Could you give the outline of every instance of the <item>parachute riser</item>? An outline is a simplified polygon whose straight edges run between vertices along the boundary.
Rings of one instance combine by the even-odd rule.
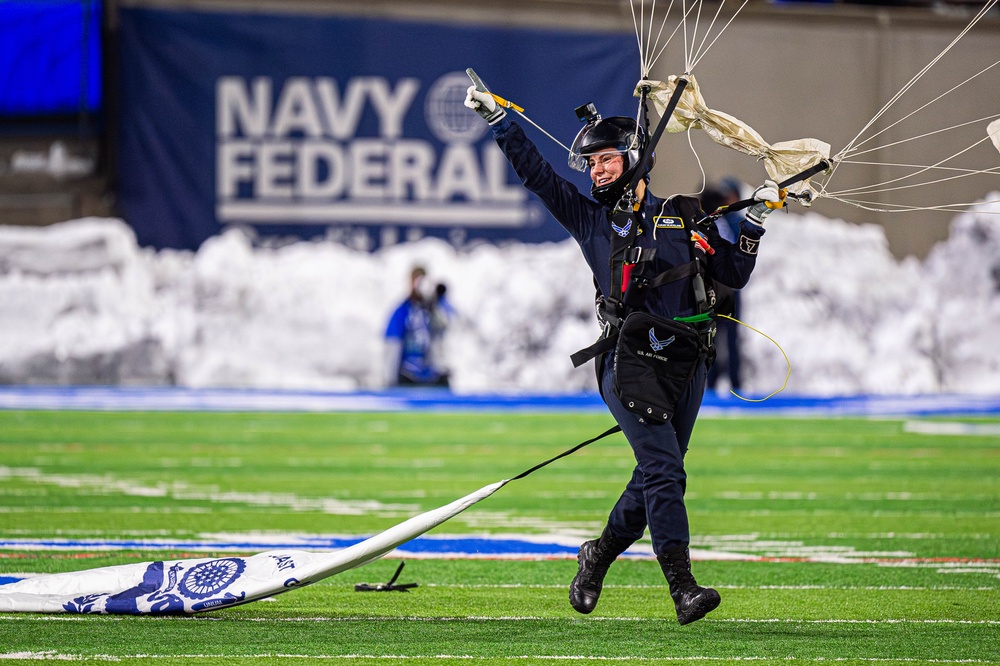
[[[635,204],[635,190],[639,183],[645,176],[653,155],[655,147],[665,130],[687,84],[687,79],[679,78],[676,82],[674,90],[654,131],[643,150],[638,166],[622,198],[616,206],[616,210],[625,211],[631,210]]]
[[[779,189],[785,189],[799,182],[806,180],[819,173],[829,171],[832,165],[830,160],[822,159],[818,163],[791,177],[777,184]],[[757,202],[754,198],[748,198],[719,208],[696,222],[697,226],[707,227],[714,221],[725,214],[745,209]],[[812,196],[808,191],[798,196],[789,192],[787,196],[811,203]]]

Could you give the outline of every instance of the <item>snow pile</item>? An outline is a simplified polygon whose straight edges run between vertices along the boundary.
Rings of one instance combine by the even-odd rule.
[[[753,277],[744,294],[744,321],[777,340],[788,356],[793,368],[788,387],[790,392],[831,395],[933,391],[935,387],[923,349],[907,347],[899,323],[910,311],[921,284],[920,266],[912,259],[897,264],[890,252],[882,228],[872,225],[858,226],[810,213],[802,216],[774,216],[769,222]],[[744,330],[741,334],[751,388],[769,391],[780,389],[788,367],[777,346],[762,336]]]
[[[981,205],[954,218],[948,241],[938,244],[923,263],[911,257],[899,263],[890,255],[882,227],[829,220],[814,213],[771,217],[756,269],[744,297],[746,321],[776,339],[782,346],[794,367],[787,387],[790,393],[819,395],[932,393],[939,392],[1000,394],[1000,349],[990,342],[991,331],[1000,325],[1000,206],[996,192],[987,198],[995,203]],[[750,387],[757,392],[769,392],[782,386],[787,366],[778,348],[763,337],[753,334],[742,337]]]
[[[390,312],[406,294],[410,269],[423,264],[432,281],[444,283],[459,315],[450,328],[446,350],[456,392],[574,392],[596,388],[591,365],[573,370],[567,355],[597,339],[590,273],[573,241],[537,245],[479,246],[459,251],[444,242],[428,239],[367,254],[330,242],[298,242],[278,248],[256,247],[237,229],[208,240],[197,253],[141,249],[121,220],[84,219],[40,229],[0,228],[0,383],[49,384],[112,384],[346,390],[376,388],[382,376],[382,334]],[[881,228],[826,219],[814,213],[771,217],[754,277],[745,292],[743,320],[779,342],[794,364],[788,392],[821,395],[864,393],[1000,392],[1000,350],[986,338],[1000,319],[1000,216],[978,209],[956,217],[949,240],[935,248],[925,262],[893,259]],[[786,364],[778,348],[764,337],[743,328],[746,393],[769,393],[782,385]]]
[[[485,245],[460,253],[444,242],[431,240],[393,247],[372,256],[329,242],[300,242],[276,249],[254,248],[246,235],[235,229],[207,241],[197,253],[140,250],[130,229],[120,220],[84,219],[40,229],[0,227],[0,315],[9,325],[0,328],[0,383],[55,384],[173,384],[189,387],[250,387],[346,390],[376,387],[382,376],[382,334],[391,311],[407,295],[409,274],[415,264],[427,266],[430,278],[448,285],[448,297],[460,315],[451,328],[447,349],[457,391],[537,390],[545,393],[591,389],[591,369],[573,370],[566,355],[596,339],[589,272],[572,243],[501,248]]]
[[[952,226],[948,241],[935,247],[924,264],[922,288],[911,314],[907,330],[913,332],[908,344],[922,347],[932,360],[940,389],[945,391],[988,394],[1000,392],[1000,348],[996,343],[1000,322],[1000,204],[995,203],[957,217]],[[992,193],[989,198],[994,201],[1000,200],[1000,193]]]

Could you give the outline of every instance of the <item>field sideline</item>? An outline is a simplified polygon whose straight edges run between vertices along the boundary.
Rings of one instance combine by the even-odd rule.
[[[596,534],[634,463],[621,434],[605,439],[518,482],[438,528],[410,550],[263,602],[178,619],[0,613],[0,663],[70,660],[142,664],[255,664],[672,663],[825,662],[864,664],[1000,664],[1000,417],[986,416],[837,417],[732,416],[700,420],[688,459],[688,499],[698,580],[719,588],[724,603],[706,619],[686,627],[677,626],[665,584],[645,544],[612,568],[601,603],[592,616],[579,616],[568,606],[567,586],[575,571],[574,545]],[[339,547],[527,468],[607,428],[611,418],[595,410],[534,413],[378,412],[18,411],[0,410],[0,580],[122,563],[255,552],[270,543],[303,543],[318,549]],[[402,559],[407,562],[399,581],[419,583],[410,593],[356,593],[354,583],[387,581]]]

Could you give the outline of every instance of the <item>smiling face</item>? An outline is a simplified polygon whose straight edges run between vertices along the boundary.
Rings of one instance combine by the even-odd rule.
[[[600,187],[612,183],[622,175],[624,168],[623,154],[612,148],[608,148],[591,155],[588,159],[588,164],[590,171],[590,176],[595,187]]]

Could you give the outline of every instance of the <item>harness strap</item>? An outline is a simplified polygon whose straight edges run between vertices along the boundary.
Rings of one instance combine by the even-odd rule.
[[[648,284],[648,288],[656,288],[678,280],[696,275],[700,273],[700,263],[697,259],[685,264],[681,264],[661,273],[652,279]]]
[[[607,295],[603,312],[605,328],[601,338],[591,345],[576,352],[570,357],[574,367],[578,367],[590,360],[614,349],[617,341],[617,332],[628,312],[641,308],[648,291],[685,278],[693,278],[697,314],[712,317],[711,305],[708,301],[704,280],[704,266],[697,256],[687,263],[675,266],[649,279],[642,278],[639,271],[634,270],[642,264],[655,259],[656,248],[639,248],[636,243],[641,220],[634,210],[622,210],[617,207],[609,213],[612,232],[610,247],[611,294]],[[676,195],[669,199],[684,221],[693,225],[701,206],[696,199],[682,195]],[[711,334],[706,344],[711,345]]]
[[[606,330],[605,335],[593,344],[574,353],[570,357],[574,367],[579,367],[588,361],[602,354],[613,350],[617,342],[617,336],[611,334],[611,330]],[[648,283],[647,288],[656,288],[700,273],[700,264],[696,259],[688,263],[676,266],[659,274]],[[620,327],[621,321],[615,314],[606,312],[605,317],[609,324],[616,330]]]
[[[610,244],[611,294],[607,295],[610,302],[616,307],[621,300],[631,277],[631,272],[641,255],[635,257],[636,241],[641,223],[640,217],[633,211],[624,211],[616,209],[608,213],[613,233]]]
[[[599,340],[591,345],[576,352],[570,356],[574,368],[579,367],[590,360],[602,354],[613,350],[617,342],[617,337],[613,336],[599,338]]]

